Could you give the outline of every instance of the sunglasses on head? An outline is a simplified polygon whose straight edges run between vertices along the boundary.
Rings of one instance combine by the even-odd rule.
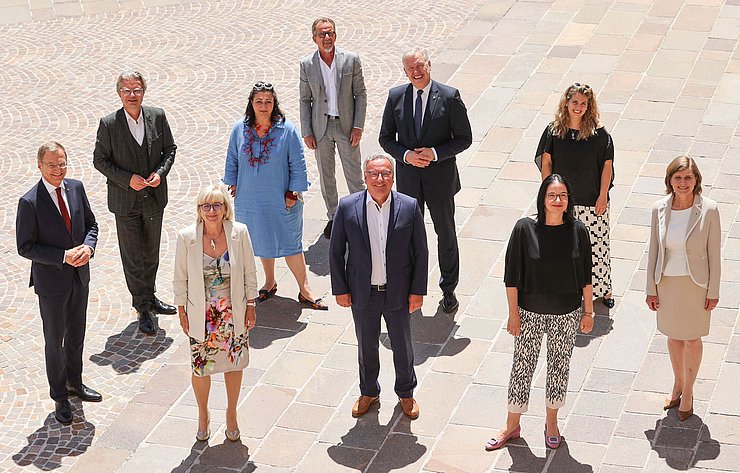
[[[260,81],[254,84],[254,90],[258,91],[265,90],[273,90],[273,85],[270,83]]]
[[[587,84],[581,84],[577,82],[574,82],[572,86],[573,87],[578,89],[589,90],[592,88]]]

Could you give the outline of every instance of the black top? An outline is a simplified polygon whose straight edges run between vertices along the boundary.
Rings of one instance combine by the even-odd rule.
[[[506,253],[504,282],[507,287],[516,287],[518,291],[518,305],[523,309],[533,312],[549,314],[566,314],[580,307],[583,287],[591,283],[592,271],[591,244],[588,230],[580,221],[554,226],[539,224],[533,219],[525,217],[517,222],[512,232]]]
[[[595,135],[585,140],[577,140],[579,130],[569,130],[563,139],[552,134],[552,123],[546,127],[541,137],[536,154],[535,161],[541,171],[541,157],[544,152],[551,154],[552,164],[552,173],[560,174],[568,180],[572,190],[572,198],[575,205],[588,206],[594,206],[600,193],[601,177],[605,162],[614,159],[614,149],[612,139],[603,126],[595,130]],[[613,175],[610,187],[613,187]]]

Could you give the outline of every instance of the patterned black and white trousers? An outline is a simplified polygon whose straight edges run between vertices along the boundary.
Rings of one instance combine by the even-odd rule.
[[[574,205],[574,211],[575,215],[589,230],[592,248],[592,275],[593,295],[594,299],[612,294],[610,247],[610,228],[609,217],[610,205],[608,205],[606,211],[600,216],[596,215],[595,206],[584,206]]]
[[[582,314],[581,307],[567,314],[553,315],[526,311],[520,307],[519,312],[522,332],[514,340],[514,352],[508,392],[508,411],[514,413],[527,413],[531,385],[539,354],[543,336],[547,333],[547,371],[545,395],[547,408],[558,409],[564,405],[567,390],[570,360]]]

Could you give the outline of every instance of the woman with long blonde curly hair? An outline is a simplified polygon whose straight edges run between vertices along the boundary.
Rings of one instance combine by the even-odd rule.
[[[593,297],[600,297],[608,308],[615,307],[612,291],[609,237],[609,191],[613,184],[614,170],[613,166],[614,148],[611,136],[601,124],[598,108],[593,89],[587,84],[574,83],[565,90],[560,100],[554,119],[544,130],[536,153],[535,161],[541,171],[542,180],[554,173],[564,176],[572,185],[575,215],[589,230],[591,236],[593,268]]]

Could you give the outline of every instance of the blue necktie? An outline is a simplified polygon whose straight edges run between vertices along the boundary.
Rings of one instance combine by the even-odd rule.
[[[422,120],[422,98],[423,90],[417,90],[417,97],[415,102],[414,117],[414,121],[415,133],[418,140],[421,136]]]

